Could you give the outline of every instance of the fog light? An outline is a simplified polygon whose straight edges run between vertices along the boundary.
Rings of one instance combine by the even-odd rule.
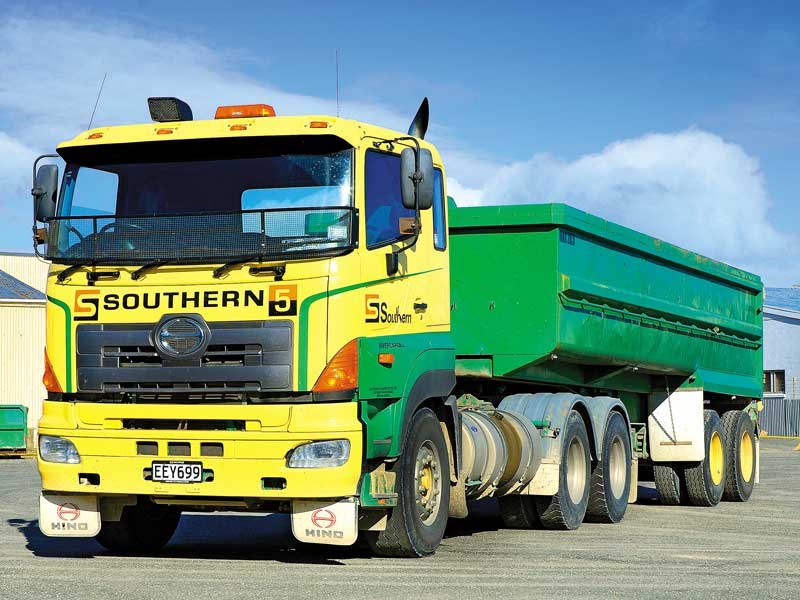
[[[39,452],[42,459],[47,462],[73,464],[79,464],[81,461],[79,453],[73,443],[67,439],[53,436],[41,435],[39,438]]]
[[[332,440],[310,443],[299,446],[292,451],[288,460],[288,467],[293,468],[310,468],[337,467],[342,465],[347,462],[350,452],[350,442],[347,440]]]

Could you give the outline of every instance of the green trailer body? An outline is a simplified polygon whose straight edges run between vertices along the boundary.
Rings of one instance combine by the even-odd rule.
[[[763,286],[759,277],[561,204],[458,208],[450,201],[452,331],[459,375],[542,383],[575,388],[645,393],[664,386],[665,376],[680,377],[709,392],[752,399],[761,396]]]
[[[27,428],[27,407],[20,405],[0,405],[0,451],[24,451],[27,446],[26,442]]]

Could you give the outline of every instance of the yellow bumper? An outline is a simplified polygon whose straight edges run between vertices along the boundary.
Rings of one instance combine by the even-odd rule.
[[[68,438],[74,443],[81,457],[81,463],[73,465],[38,461],[43,490],[99,494],[139,494],[155,496],[182,496],[277,499],[345,497],[355,495],[361,473],[362,451],[362,426],[357,417],[357,404],[353,402],[322,404],[247,406],[124,405],[46,402],[38,433]],[[350,458],[343,466],[332,468],[287,468],[286,457],[293,448],[308,442],[346,438],[350,443]],[[175,460],[202,462],[205,482],[191,484],[154,482],[148,479],[153,460]],[[144,448],[151,452],[156,448],[157,454],[141,455]],[[222,456],[210,456],[210,450]]]

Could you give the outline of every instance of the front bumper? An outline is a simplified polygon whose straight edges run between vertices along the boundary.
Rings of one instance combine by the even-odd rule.
[[[121,405],[85,403],[45,402],[39,434],[66,437],[74,443],[81,457],[81,464],[48,463],[39,458],[38,464],[44,490],[102,495],[137,494],[159,497],[192,497],[278,500],[356,496],[361,471],[363,436],[355,402],[318,404],[255,406]],[[306,442],[346,438],[350,443],[350,457],[343,466],[329,468],[287,468],[285,459],[292,449]],[[148,479],[153,460],[203,462],[203,483],[159,483]],[[178,421],[183,428],[164,429]],[[212,430],[196,429],[210,426],[218,427]],[[230,430],[218,429],[227,423]]]

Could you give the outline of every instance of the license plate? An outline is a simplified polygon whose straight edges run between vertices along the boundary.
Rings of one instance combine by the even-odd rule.
[[[202,462],[185,462],[170,461],[166,462],[152,462],[152,481],[174,483],[195,483],[202,482]]]

